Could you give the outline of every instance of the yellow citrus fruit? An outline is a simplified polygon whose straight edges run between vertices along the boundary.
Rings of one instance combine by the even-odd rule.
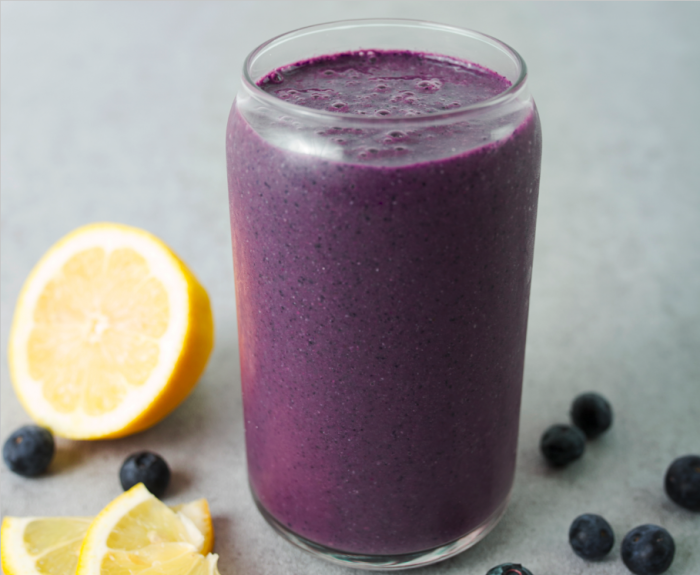
[[[78,560],[76,575],[132,575],[136,573],[192,575],[218,575],[216,564],[219,556],[212,554],[205,556],[199,553],[205,538],[184,513],[176,513],[151,494],[142,484],[138,484],[115,499],[100,512],[90,525],[83,541]]]
[[[0,531],[2,566],[5,575],[52,575],[75,574],[81,545],[93,518],[71,517],[4,517]],[[204,498],[192,502],[171,507],[173,511],[189,518],[202,535],[202,545],[196,550],[201,554],[209,554],[213,549],[214,537],[212,523],[208,505]]]
[[[143,430],[158,422],[180,404],[196,384],[205,367],[213,345],[213,319],[207,293],[184,263],[158,238],[140,229],[114,223],[98,223],[79,228],[58,241],[39,261],[24,284],[16,308],[9,340],[9,357],[12,380],[19,399],[32,418],[58,435],[75,439],[99,439],[119,437]]]
[[[92,518],[66,517],[30,517],[24,518],[4,517],[0,533],[1,541],[2,568],[5,575],[47,575],[75,573],[80,546]]]
[[[213,525],[209,507],[206,499],[200,499],[189,503],[171,506],[173,511],[186,517],[191,520],[203,537],[202,547],[197,550],[204,555],[213,552],[214,543],[215,539]]]

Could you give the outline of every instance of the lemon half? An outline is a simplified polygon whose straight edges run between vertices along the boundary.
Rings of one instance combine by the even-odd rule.
[[[100,223],[81,227],[58,241],[40,260],[23,286],[17,305],[10,335],[9,356],[13,385],[22,404],[36,422],[49,428],[58,435],[75,439],[96,439],[120,437],[143,430],[158,422],[180,404],[196,384],[205,367],[213,345],[213,320],[208,294],[184,263],[158,238],[140,229],[114,223]]]

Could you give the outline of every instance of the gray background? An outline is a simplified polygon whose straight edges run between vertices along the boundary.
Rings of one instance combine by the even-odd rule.
[[[526,365],[518,469],[511,507],[490,537],[459,557],[415,573],[483,575],[491,566],[507,561],[523,562],[537,575],[628,574],[619,557],[619,542],[630,527],[649,522],[663,525],[676,537],[677,557],[668,575],[700,573],[700,517],[671,504],[661,489],[665,469],[676,456],[700,452],[700,78],[700,3],[618,3],[265,2],[119,3],[3,2],[1,30],[1,230],[2,439],[29,419],[16,400],[9,381],[6,347],[16,297],[30,269],[53,242],[79,225],[102,219],[144,227],[168,242],[192,268],[211,294],[216,322],[216,347],[200,386],[174,414],[149,431],[121,440],[93,443],[58,440],[58,454],[48,476],[27,481],[2,469],[2,515],[93,515],[121,491],[116,474],[126,455],[142,447],[160,452],[175,471],[167,503],[207,496],[213,512],[222,575],[347,575],[353,571],[321,562],[281,541],[255,512],[246,484],[224,152],[225,123],[246,53],[268,38],[303,25],[345,18],[392,16],[426,19],[477,29],[514,45],[529,64],[532,89],[541,113],[545,143]],[[613,430],[589,446],[584,458],[560,472],[546,468],[537,450],[540,434],[550,423],[565,421],[572,397],[591,388],[608,396],[617,412]],[[566,537],[571,520],[582,512],[604,513],[616,531],[618,543],[608,559],[589,565],[571,553]]]

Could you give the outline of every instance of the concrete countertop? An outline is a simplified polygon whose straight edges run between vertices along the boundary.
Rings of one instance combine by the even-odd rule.
[[[143,447],[162,453],[174,471],[168,504],[207,496],[213,513],[221,575],[348,575],[354,571],[324,563],[283,542],[259,516],[247,491],[224,154],[225,123],[246,53],[270,37],[304,25],[346,18],[391,16],[424,19],[477,29],[506,41],[524,55],[543,123],[544,153],[516,483],[510,508],[495,532],[469,552],[415,574],[483,575],[490,567],[508,561],[522,562],[536,575],[623,575],[629,573],[619,559],[619,543],[630,528],[643,523],[659,523],[674,535],[678,551],[669,575],[700,574],[700,517],[669,502],[662,489],[663,475],[674,457],[700,452],[700,45],[697,34],[700,3],[668,3],[256,2],[66,2],[1,2],[1,347],[1,439],[29,420],[12,391],[7,366],[7,339],[16,298],[32,266],[54,241],[79,225],[107,219],[146,228],[166,241],[188,263],[211,294],[216,323],[216,347],[199,386],[180,408],[155,428],[125,439],[95,443],[58,440],[58,454],[47,476],[29,481],[1,468],[1,515],[93,515],[120,492],[118,470],[125,456]],[[549,470],[537,450],[541,433],[549,424],[565,420],[574,395],[594,389],[608,396],[617,414],[613,430],[589,446],[584,458],[562,471]],[[583,512],[602,513],[614,527],[618,541],[608,559],[588,564],[571,553],[566,535],[572,519]]]

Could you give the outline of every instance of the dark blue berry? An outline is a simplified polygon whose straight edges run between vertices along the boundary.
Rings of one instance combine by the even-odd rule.
[[[614,544],[614,533],[609,523],[601,516],[594,514],[584,514],[577,517],[571,525],[569,532],[569,542],[574,552],[579,556],[588,560],[596,560],[601,559],[610,552]]]
[[[26,425],[15,431],[6,441],[3,448],[3,458],[10,470],[25,477],[34,477],[44,473],[51,462],[55,452],[55,445],[53,435],[48,429],[34,425]]]
[[[554,466],[564,466],[581,457],[585,448],[585,436],[581,430],[572,426],[561,424],[555,424],[548,428],[542,436],[540,444],[540,448],[545,458]]]
[[[671,566],[675,552],[675,544],[673,538],[667,530],[656,525],[646,524],[632,529],[625,537],[622,543],[621,550],[622,560],[629,570],[636,575],[658,575],[665,572]]]
[[[688,455],[679,458],[674,461],[668,469],[665,478],[665,490],[670,499],[680,506],[692,511],[700,512],[700,456],[696,455]]]
[[[486,575],[532,575],[532,573],[526,568],[519,564],[513,563],[506,563],[495,567],[489,570]]]
[[[611,407],[608,401],[603,397],[596,393],[586,393],[578,396],[574,401],[571,412],[572,420],[575,426],[582,430],[588,439],[594,439],[610,428],[612,424],[613,415]]]
[[[119,473],[121,485],[125,491],[139,483],[143,483],[148,490],[156,497],[162,498],[168,485],[170,478],[170,470],[167,464],[163,458],[157,454],[146,451],[131,454],[124,462]]]

